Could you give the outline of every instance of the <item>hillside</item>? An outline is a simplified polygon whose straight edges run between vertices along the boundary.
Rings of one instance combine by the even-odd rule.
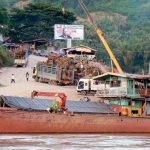
[[[15,3],[21,1],[19,0],[1,0],[0,6],[5,6],[9,8],[10,7],[12,7]]]
[[[107,40],[114,52],[122,66],[125,71],[130,72],[137,72],[141,74],[142,70],[148,71],[148,64],[150,60],[150,51],[149,53],[150,46],[149,42],[150,38],[150,27],[149,29],[150,23],[150,0],[120,0],[84,0],[85,5],[86,5],[96,21],[98,25],[104,32]],[[42,0],[43,1],[53,3],[58,6],[66,8],[71,10],[80,17],[79,21],[75,24],[81,23],[85,25],[85,39],[83,43],[92,47],[99,50],[99,54],[98,55],[99,59],[103,59],[107,64],[111,64],[109,58],[104,48],[97,37],[91,25],[92,24],[87,23],[87,19],[85,18],[85,14],[79,5],[77,0],[56,0],[58,1],[52,0]],[[34,2],[41,1],[41,0],[37,0],[33,0]],[[77,44],[79,42],[73,42]]]
[[[124,70],[134,73],[135,72],[141,73],[143,70],[148,71],[148,66],[150,59],[150,51],[149,53],[150,45],[149,43],[150,39],[150,27],[149,29],[150,23],[150,0],[124,0],[84,0],[85,4],[90,11],[97,24],[103,31],[107,40]],[[83,11],[79,5],[77,0],[36,0],[32,0],[32,2],[50,2],[59,7],[63,7],[72,11],[77,15],[78,21],[74,24],[83,24],[85,27],[85,40],[81,41],[73,41],[73,45],[79,44],[83,44],[91,47],[98,50],[98,55],[99,59],[103,59],[109,66],[110,60],[108,55],[105,50],[102,44],[99,40],[93,28],[89,23]],[[4,1],[6,6],[15,6],[19,7],[18,4],[23,5],[21,4],[26,4],[30,1],[28,0],[14,4],[20,0],[10,0]]]
[[[31,0],[22,0],[20,1],[19,1],[13,4],[13,7],[16,8],[22,8],[31,3],[33,1]]]

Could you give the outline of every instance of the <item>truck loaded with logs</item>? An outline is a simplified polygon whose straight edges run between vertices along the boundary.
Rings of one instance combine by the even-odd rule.
[[[74,84],[74,70],[69,70],[57,67],[58,66],[50,66],[46,64],[41,63],[39,62],[33,70],[33,77],[35,80],[35,81],[39,82],[43,82],[51,84],[64,85]]]
[[[35,81],[42,82],[46,82],[51,84],[66,85],[77,85],[79,79],[84,78],[90,78],[99,74],[107,72],[107,68],[105,71],[104,68],[105,68],[104,65],[102,69],[101,65],[97,62],[94,62],[86,60],[80,59],[82,60],[78,60],[70,58],[69,58],[66,56],[64,56],[56,54],[50,54],[47,61],[45,62],[38,62],[36,66],[34,67],[33,72],[33,79],[34,77]],[[98,64],[100,65],[97,65]]]
[[[21,67],[26,67],[26,66],[28,62],[28,50],[23,50],[22,49],[18,50],[15,54],[15,58],[14,63],[17,68],[18,66]]]

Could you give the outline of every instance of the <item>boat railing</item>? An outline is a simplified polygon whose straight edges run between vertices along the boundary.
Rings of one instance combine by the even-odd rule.
[[[140,96],[143,97],[150,97],[150,88],[143,88],[145,89],[140,89]]]
[[[105,89],[101,89],[97,91],[96,96],[101,97],[119,97],[123,96],[123,97],[127,95],[127,88],[123,87],[112,87],[114,88]]]

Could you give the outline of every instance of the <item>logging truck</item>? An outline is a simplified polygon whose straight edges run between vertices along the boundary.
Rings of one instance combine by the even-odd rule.
[[[26,67],[26,66],[28,62],[28,51],[18,51],[20,52],[16,53],[14,63],[17,68],[18,66],[21,67]]]
[[[33,77],[35,80],[35,81],[39,82],[43,82],[51,84],[62,85],[73,85],[75,81],[74,76],[74,70],[72,70],[60,68],[57,67],[52,65],[53,66],[46,65],[48,64],[37,63],[37,64],[33,69]]]

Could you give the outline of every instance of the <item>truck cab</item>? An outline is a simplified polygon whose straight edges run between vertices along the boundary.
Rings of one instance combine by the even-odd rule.
[[[94,93],[95,94],[97,90],[104,88],[104,84],[100,81],[91,79],[86,79],[82,78],[84,79],[81,78],[78,83],[77,86],[77,92],[83,94],[81,95],[85,95],[89,93]]]

